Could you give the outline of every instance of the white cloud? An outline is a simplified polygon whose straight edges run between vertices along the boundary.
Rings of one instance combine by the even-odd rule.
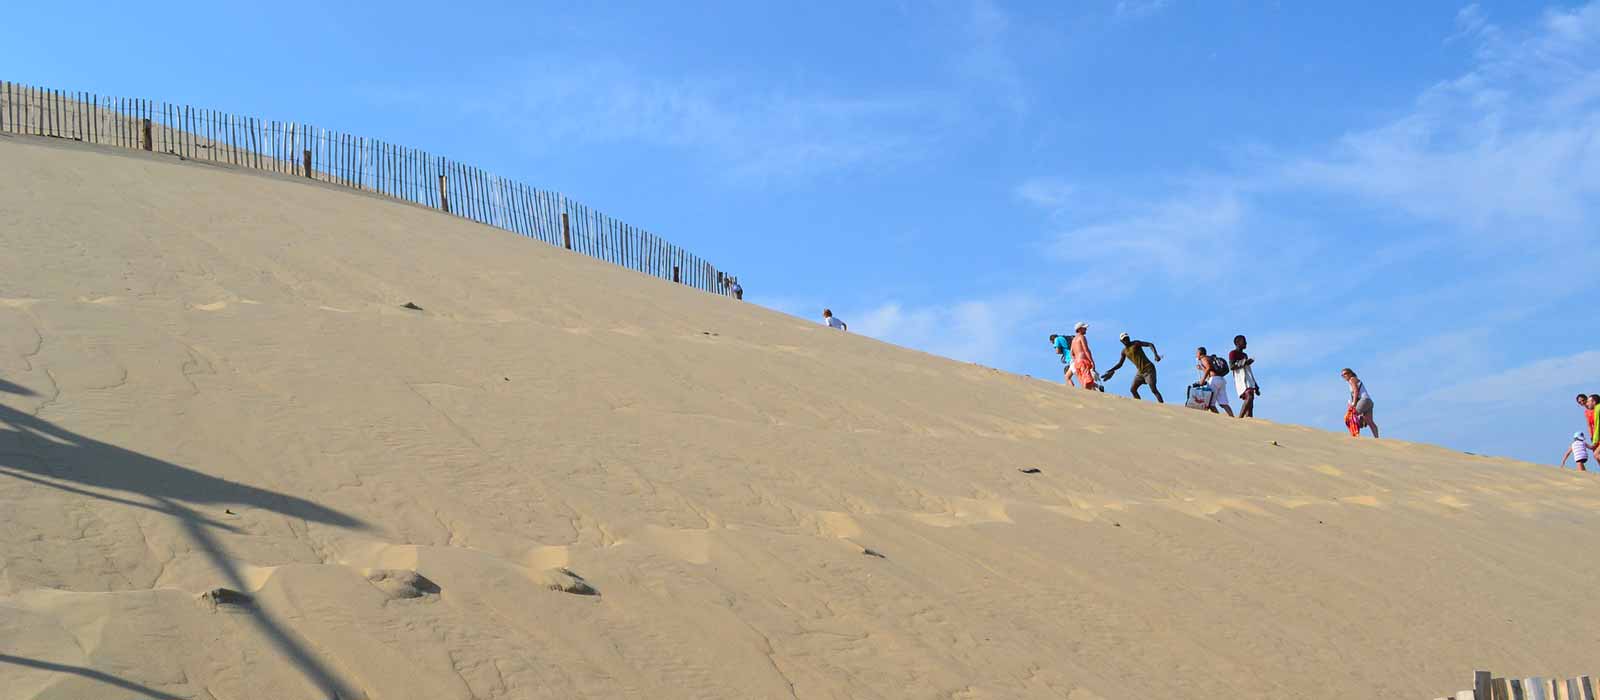
[[[1248,352],[1261,363],[1282,367],[1304,366],[1326,358],[1367,337],[1366,331],[1357,328],[1325,329],[1299,329],[1268,332],[1248,336]]]
[[[1049,245],[1050,254],[1072,265],[1073,288],[1091,288],[1101,292],[1125,291],[1147,280],[1158,278],[1179,286],[1211,284],[1226,274],[1238,248],[1236,241],[1250,210],[1247,202],[1233,191],[1219,191],[1182,195],[1141,205],[1126,212],[1056,233]],[[1052,191],[1042,190],[1033,193],[1047,199]]]
[[[1491,375],[1474,377],[1470,380],[1437,389],[1421,397],[1420,402],[1440,401],[1452,403],[1483,403],[1508,404],[1549,401],[1551,396],[1561,389],[1581,389],[1594,383],[1594,378],[1600,375],[1600,351],[1591,350],[1569,355],[1539,360]]]
[[[955,359],[993,366],[1003,366],[1022,353],[1013,345],[1016,329],[1037,309],[1037,301],[1020,296],[960,301],[952,304],[909,307],[897,301],[887,302],[852,319],[844,318],[851,330],[886,341]]]
[[[1474,5],[1459,14],[1460,36],[1477,42],[1477,65],[1455,79],[1439,83],[1419,96],[1410,112],[1378,127],[1348,134],[1326,153],[1288,163],[1280,174],[1284,185],[1337,192],[1455,226],[1468,239],[1486,239],[1497,245],[1514,240],[1552,243],[1570,240],[1600,209],[1600,5],[1591,4],[1576,10],[1547,12],[1534,31],[1514,38],[1490,23]]]
[[[1014,193],[1017,198],[1032,205],[1050,210],[1059,210],[1065,208],[1071,201],[1077,187],[1061,177],[1035,177],[1024,181],[1015,188]]]
[[[955,71],[963,81],[985,93],[993,94],[1013,114],[1025,113],[1028,108],[1028,95],[1022,75],[1009,51],[1011,44],[1011,19],[1008,13],[991,0],[973,0],[969,7],[965,25],[967,44],[955,59]]]
[[[945,112],[935,96],[910,93],[861,97],[754,90],[733,79],[663,79],[613,61],[542,67],[491,100],[467,101],[466,109],[512,122],[538,124],[524,135],[535,148],[570,147],[575,144],[640,142],[680,148],[729,163],[729,175],[744,178],[803,176],[916,154],[934,135]]]
[[[1170,4],[1170,0],[1119,0],[1115,7],[1115,14],[1118,18],[1133,19],[1139,19],[1151,16],[1163,10]]]

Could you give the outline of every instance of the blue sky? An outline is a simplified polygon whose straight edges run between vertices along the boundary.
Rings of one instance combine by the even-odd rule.
[[[1019,3],[986,0],[942,2],[639,4],[285,3],[228,8],[216,3],[17,5],[0,28],[2,77],[36,84],[181,101],[270,118],[295,119],[429,150],[571,196],[658,233],[742,277],[750,300],[812,319],[826,304],[861,334],[1055,381],[1060,373],[1045,336],[1087,320],[1098,357],[1114,358],[1119,330],[1156,342],[1171,358],[1161,365],[1169,397],[1183,394],[1194,346],[1225,347],[1236,332],[1249,335],[1264,391],[1257,415],[1338,430],[1345,400],[1338,368],[1351,365],[1368,381],[1385,435],[1553,464],[1582,420],[1572,394],[1600,391],[1600,254],[1600,4],[1412,2],[1304,3],[1131,0]]]

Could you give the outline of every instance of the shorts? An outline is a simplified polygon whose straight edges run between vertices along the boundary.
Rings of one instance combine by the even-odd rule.
[[[1156,386],[1156,372],[1154,368],[1138,373],[1133,380],[1131,388],[1136,389],[1143,385],[1147,384],[1153,388]]]
[[[1359,415],[1363,416],[1369,419],[1372,417],[1374,404],[1370,396],[1359,400],[1355,405],[1355,412]]]
[[[1226,378],[1222,376],[1213,376],[1209,381],[1209,385],[1212,391],[1212,407],[1231,407],[1229,402],[1226,382]]]
[[[1076,375],[1085,388],[1097,385],[1099,381],[1094,365],[1088,361],[1079,359],[1073,362],[1070,367],[1071,371]]]

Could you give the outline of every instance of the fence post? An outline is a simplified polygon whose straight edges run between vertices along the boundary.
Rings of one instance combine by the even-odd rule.
[[[150,119],[144,118],[141,125],[142,149],[146,151],[153,151],[152,132],[152,124]]]
[[[311,179],[313,178],[312,171],[312,152],[308,149],[304,149],[302,154],[303,158],[303,171],[306,178]]]
[[[447,214],[450,210],[447,192],[447,182],[446,175],[440,174],[438,177],[438,183],[441,208]]]
[[[681,283],[680,269],[679,265],[673,265],[673,283]]]
[[[566,249],[571,250],[572,248],[568,213],[562,211],[561,218],[563,244]]]

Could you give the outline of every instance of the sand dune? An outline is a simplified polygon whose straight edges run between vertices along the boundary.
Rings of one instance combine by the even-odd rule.
[[[1589,476],[1392,440],[1374,441],[1094,394],[917,353],[665,282],[432,211],[325,186],[143,154],[3,136],[0,143],[0,629],[0,698],[734,698],[1431,698],[1460,687],[1475,666],[1539,676],[1596,671],[1593,536],[1600,491]],[[249,595],[245,603],[202,597],[220,586]]]

